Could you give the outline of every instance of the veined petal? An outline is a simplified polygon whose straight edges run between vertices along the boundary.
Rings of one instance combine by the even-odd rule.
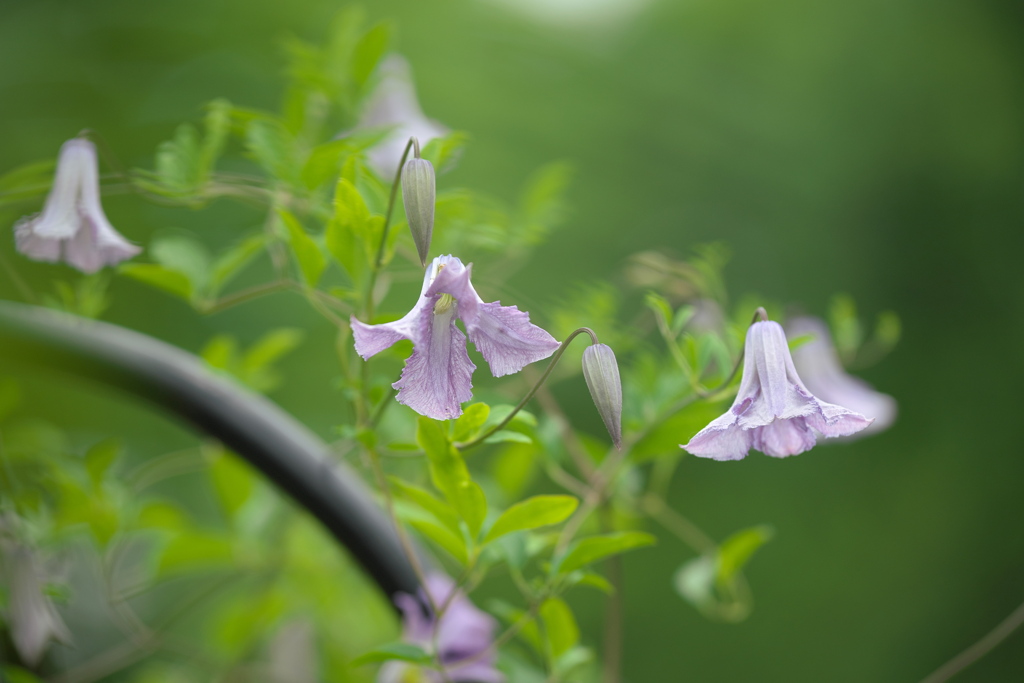
[[[469,400],[472,396],[471,376],[476,367],[469,358],[466,348],[466,336],[454,325],[457,303],[445,313],[435,314],[429,309],[419,316],[418,322],[420,327],[414,338],[414,352],[407,361],[400,379],[391,386],[399,390],[397,400],[423,415],[440,420],[457,418],[462,414],[461,403]]]
[[[698,433],[686,444],[681,447],[695,456],[709,458],[717,460],[738,460],[746,456],[752,444],[752,431],[742,429],[737,423],[738,418],[730,410],[712,422]]]
[[[789,419],[777,419],[768,425],[752,430],[753,437],[752,446],[769,456],[778,457],[784,457],[801,453],[813,447],[816,442],[816,437],[807,424],[805,418],[798,417]]]
[[[807,416],[806,420],[809,425],[826,437],[848,436],[865,429],[873,423],[874,419],[865,416],[843,407],[815,399],[816,412]]]

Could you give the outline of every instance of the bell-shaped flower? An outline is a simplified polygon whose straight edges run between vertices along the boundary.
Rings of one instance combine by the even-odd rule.
[[[426,587],[430,600],[421,592],[420,600],[409,594],[398,594],[394,601],[403,614],[403,640],[436,655],[445,672],[444,678],[439,671],[420,669],[421,678],[413,678],[411,665],[400,662],[389,662],[381,668],[377,683],[403,683],[410,680],[421,680],[436,683],[446,680],[456,683],[503,683],[506,677],[494,667],[497,655],[493,646],[496,624],[493,618],[476,607],[462,591],[458,590],[450,578],[437,572],[426,578]],[[442,613],[440,619],[436,618],[427,604],[431,601]],[[436,630],[436,653],[434,648]]]
[[[846,436],[862,430],[871,424],[871,419],[846,408],[820,400],[807,389],[796,372],[783,329],[776,321],[761,320],[750,325],[746,336],[743,374],[736,398],[730,409],[695,435],[683,448],[694,455],[721,460],[741,460],[752,447],[770,456],[781,457],[802,453],[815,445],[817,432],[826,437]]]
[[[823,400],[845,406],[864,415],[874,417],[874,422],[857,435],[862,436],[882,431],[889,427],[895,419],[897,411],[896,401],[893,397],[876,391],[866,382],[845,372],[832,341],[827,325],[821,319],[810,317],[798,317],[786,322],[786,333],[793,338],[813,334],[812,339],[794,349],[793,354],[794,364],[806,387],[816,396]]]
[[[30,258],[41,261],[54,262],[63,260],[84,273],[92,273],[108,265],[113,265],[138,254],[142,250],[129,242],[115,230],[101,208],[96,149],[92,142],[83,138],[75,138],[64,143],[60,152],[53,186],[41,213],[21,219],[14,227],[17,250]]]
[[[549,357],[560,345],[549,333],[529,322],[529,315],[516,307],[484,302],[470,283],[471,267],[464,266],[458,258],[448,255],[435,258],[427,268],[419,300],[409,313],[398,321],[368,326],[352,317],[351,322],[356,351],[366,360],[403,339],[412,340],[414,347],[400,378],[393,386],[398,391],[397,400],[423,415],[439,420],[456,418],[462,414],[461,404],[472,397],[471,376],[476,367],[468,357],[467,336],[487,362],[494,377],[516,373],[528,364]],[[456,319],[463,321],[466,335],[456,327]]]
[[[402,156],[410,137],[416,137],[424,146],[432,139],[446,135],[449,130],[439,123],[428,118],[423,112],[418,102],[409,64],[405,58],[395,53],[385,58],[378,67],[380,81],[369,97],[354,130],[359,131],[391,127],[391,133],[367,151],[368,165],[381,177],[390,180],[397,172]]]

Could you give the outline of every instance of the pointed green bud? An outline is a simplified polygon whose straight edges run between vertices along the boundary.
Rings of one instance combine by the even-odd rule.
[[[408,221],[421,263],[424,267],[427,261],[432,234],[434,219],[436,187],[434,169],[429,161],[418,157],[407,160],[402,170],[402,190],[404,206]]]
[[[585,379],[593,400],[616,448],[621,448],[622,435],[621,428],[622,394],[620,376],[615,356],[611,348],[605,344],[596,343],[589,346],[584,350],[582,364]]]

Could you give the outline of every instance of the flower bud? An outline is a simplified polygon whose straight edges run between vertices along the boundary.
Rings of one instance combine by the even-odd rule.
[[[403,201],[409,225],[422,265],[426,264],[433,229],[436,191],[434,169],[430,162],[421,158],[412,158],[407,161],[402,170],[402,185]]]
[[[612,349],[604,344],[596,343],[587,347],[583,353],[582,366],[585,379],[593,400],[616,448],[621,448],[621,427],[622,393],[620,377],[616,359]]]

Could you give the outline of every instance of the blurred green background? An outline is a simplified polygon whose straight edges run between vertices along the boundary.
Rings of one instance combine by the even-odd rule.
[[[570,221],[512,282],[519,304],[539,316],[581,282],[620,277],[625,255],[649,248],[684,257],[695,244],[724,240],[734,255],[725,273],[734,299],[751,292],[822,315],[835,291],[852,294],[866,316],[891,308],[903,317],[904,337],[896,351],[864,376],[897,399],[902,413],[894,428],[879,436],[781,461],[756,455],[736,464],[688,459],[673,489],[674,504],[717,538],[759,521],[774,523],[778,533],[747,571],[758,603],[750,619],[739,625],[710,624],[672,591],[671,574],[689,554],[672,542],[627,557],[626,676],[631,681],[915,681],[990,629],[1024,598],[1024,450],[1021,446],[1024,310],[1024,5],[1013,0],[868,0],[858,3],[799,0],[568,1],[384,0],[366,6],[371,18],[395,21],[399,50],[410,59],[426,114],[474,136],[458,170],[440,180],[514,200],[525,176],[545,161],[564,158],[576,166]],[[242,105],[275,109],[283,91],[281,40],[288,34],[319,41],[341,3],[313,0],[4,1],[0,7],[0,171],[55,154],[60,144],[86,126],[101,132],[124,165],[150,167],[152,151],[181,121],[198,119],[203,102],[222,96]],[[289,380],[272,398],[326,436],[338,421],[319,359],[330,361],[333,333],[327,324],[287,298],[202,319],[177,299],[116,279],[114,305],[105,317],[196,351],[216,332],[229,329],[254,338],[271,326],[307,327],[310,339],[285,365]],[[111,394],[39,380],[28,391],[38,413],[88,439],[125,431],[130,444],[182,442],[184,433]],[[104,200],[112,221],[129,239],[145,245],[155,229],[188,228],[225,243],[240,225],[237,213],[186,226],[190,213],[153,207],[124,196]],[[956,680],[1003,681],[1024,679],[1024,633],[1019,633]],[[25,263],[4,238],[0,253],[41,288],[55,267]],[[599,622],[601,601],[584,594],[573,598],[584,624]],[[573,419],[601,430],[589,403],[567,406]],[[19,298],[10,280],[0,276],[0,298]]]

